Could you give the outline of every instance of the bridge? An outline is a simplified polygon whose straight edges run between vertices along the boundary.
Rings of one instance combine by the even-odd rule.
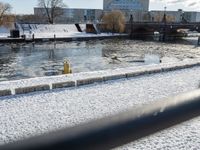
[[[195,31],[200,32],[200,22],[164,22],[131,22],[130,20],[130,22],[126,24],[126,32],[131,34],[130,35],[133,37],[143,37],[147,36],[154,35],[155,32],[157,32],[161,35],[163,40],[164,40],[168,37],[182,37],[186,35],[187,34],[183,32],[183,29],[187,29],[191,31]]]

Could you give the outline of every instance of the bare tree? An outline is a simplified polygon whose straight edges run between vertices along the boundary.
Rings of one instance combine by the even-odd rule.
[[[63,15],[63,9],[61,8],[65,7],[66,7],[66,6],[63,1],[64,0],[38,0],[38,6],[44,8],[46,17],[47,17],[49,23],[52,24],[53,24],[56,18],[62,15]]]
[[[115,32],[120,32],[120,33],[124,32],[125,26],[125,17],[121,11],[120,11],[115,10],[111,12],[104,15],[102,19],[103,23],[106,25],[106,29],[109,30],[110,30],[114,33]]]
[[[2,18],[3,21],[1,25],[2,25],[8,28],[12,27],[13,24],[16,20],[16,16],[12,14],[5,14],[7,15],[3,16],[3,20]]]
[[[2,25],[4,21],[3,21],[6,14],[7,14],[11,11],[11,7],[12,8],[10,4],[6,3],[0,2],[0,25]]]

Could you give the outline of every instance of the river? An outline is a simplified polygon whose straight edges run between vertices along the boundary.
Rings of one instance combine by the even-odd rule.
[[[196,44],[198,39],[182,40],[176,41],[168,43],[150,41],[124,40],[117,39],[113,40],[99,40],[66,42],[61,42],[53,43],[55,42],[36,43],[24,44],[26,43],[14,44],[0,44],[0,81],[9,80],[13,80],[25,78],[46,76],[57,75],[62,74],[64,60],[68,60],[70,62],[73,73],[101,70],[106,69],[112,69],[121,67],[138,66],[145,65],[153,63],[157,63],[174,62],[181,61],[187,59],[194,59],[200,57],[200,48]]]

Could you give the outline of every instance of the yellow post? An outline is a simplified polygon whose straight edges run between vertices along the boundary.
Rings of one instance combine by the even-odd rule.
[[[64,69],[63,74],[71,74],[72,72],[71,67],[70,69],[70,64],[66,61],[64,61]]]

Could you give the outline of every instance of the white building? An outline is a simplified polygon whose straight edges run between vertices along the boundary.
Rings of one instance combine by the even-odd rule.
[[[103,5],[104,10],[108,11],[111,10],[120,10],[125,11],[129,10],[140,11],[148,11],[149,7],[149,0],[104,0],[104,7]]]
[[[184,19],[188,22],[200,22],[200,12],[184,12],[183,15]]]
[[[185,12],[180,9],[177,11],[151,11],[150,13],[151,21],[160,22],[162,22],[164,14],[166,14],[166,18],[167,22],[200,22],[200,12],[189,12],[187,11]]]
[[[55,21],[57,23],[77,23],[94,22],[98,22],[103,12],[103,10],[99,9],[85,9],[67,8],[63,8],[62,11],[62,15],[56,18]],[[34,9],[34,15],[42,17],[47,18],[46,16],[46,12],[44,8],[36,7]]]

